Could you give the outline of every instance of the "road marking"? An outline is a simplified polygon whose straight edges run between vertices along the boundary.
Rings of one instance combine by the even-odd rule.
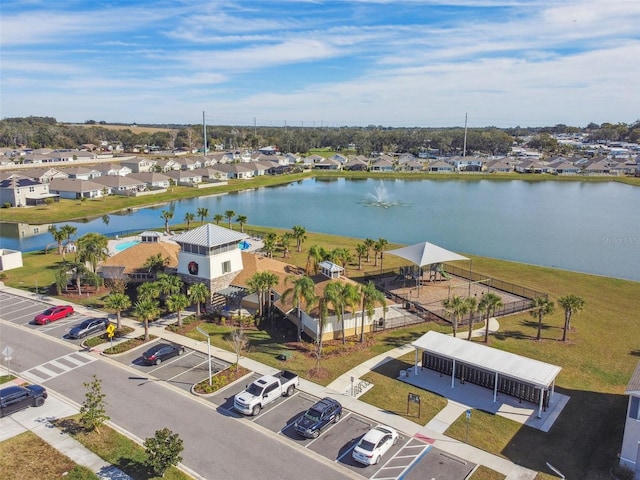
[[[431,445],[426,445],[423,450],[405,469],[397,478],[399,479],[397,480],[403,480],[405,477],[414,467],[426,454],[432,447]]]
[[[74,352],[57,358],[27,370],[20,372],[20,376],[24,377],[37,383],[43,383],[51,379],[97,360],[97,357],[81,352]],[[60,373],[51,369],[61,370]],[[72,364],[67,366],[64,362]]]

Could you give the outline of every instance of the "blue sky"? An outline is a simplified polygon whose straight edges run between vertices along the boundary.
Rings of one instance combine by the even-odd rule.
[[[353,0],[349,1],[225,0],[4,0],[0,14],[0,117],[51,116],[66,122],[99,121],[137,123],[201,123],[203,110],[208,124],[321,126],[366,125],[433,127],[462,125],[467,112],[470,126],[535,126],[563,124],[585,127],[589,122],[632,123],[640,118],[640,0]]]

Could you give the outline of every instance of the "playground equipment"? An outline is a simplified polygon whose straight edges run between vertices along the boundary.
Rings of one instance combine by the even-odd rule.
[[[451,275],[447,274],[442,263],[435,263],[430,265],[430,274],[429,281],[432,282],[436,281],[451,280]]]

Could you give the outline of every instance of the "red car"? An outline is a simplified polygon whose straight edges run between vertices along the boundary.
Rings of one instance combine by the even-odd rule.
[[[58,320],[69,316],[73,314],[75,309],[70,305],[65,305],[61,306],[57,306],[51,307],[46,310],[42,313],[38,315],[34,318],[34,323],[42,325],[48,324],[50,322]]]

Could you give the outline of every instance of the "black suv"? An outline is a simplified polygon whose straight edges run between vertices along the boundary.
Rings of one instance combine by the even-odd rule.
[[[47,392],[45,388],[37,385],[19,386],[15,385],[0,390],[0,417],[6,416],[30,406],[40,407],[44,404],[47,397]]]
[[[294,422],[294,429],[301,435],[307,438],[317,438],[320,434],[321,430],[331,423],[336,423],[341,419],[342,408],[341,404],[336,400],[329,397],[325,397],[310,408],[300,417]]]

